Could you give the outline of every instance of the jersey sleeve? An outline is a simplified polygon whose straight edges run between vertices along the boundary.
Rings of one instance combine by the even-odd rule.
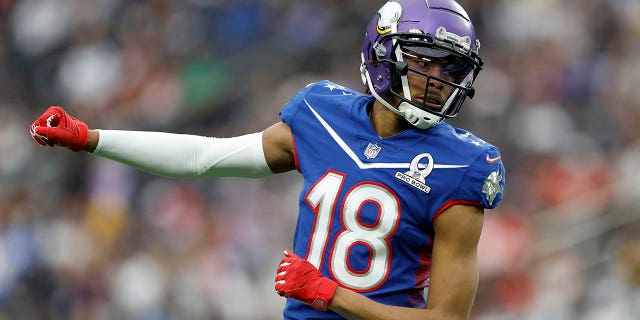
[[[502,162],[500,152],[496,147],[492,146],[482,153],[481,153],[468,170],[460,184],[456,198],[463,199],[478,203],[485,208],[492,209],[496,207],[502,200],[505,186],[506,176],[506,170]]]

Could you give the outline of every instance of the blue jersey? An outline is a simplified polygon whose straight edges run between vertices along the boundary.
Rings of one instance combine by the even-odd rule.
[[[444,122],[425,130],[413,128],[387,138],[380,138],[370,122],[367,108],[372,105],[373,98],[327,81],[322,81],[308,86],[297,94],[280,112],[281,119],[290,126],[294,139],[296,167],[303,176],[304,184],[299,200],[299,213],[294,239],[294,252],[320,269],[322,273],[342,286],[361,293],[374,300],[387,305],[421,308],[425,307],[423,292],[429,281],[435,218],[446,209],[459,203],[493,209],[501,201],[505,180],[505,172],[498,149],[467,131],[455,128]],[[297,300],[288,299],[284,312],[285,319],[344,319],[333,312],[320,312]]]

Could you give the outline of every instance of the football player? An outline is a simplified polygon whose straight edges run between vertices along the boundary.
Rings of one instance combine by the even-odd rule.
[[[260,132],[231,138],[218,138],[155,132],[108,130],[89,130],[86,124],[68,114],[60,107],[50,107],[30,127],[31,136],[42,146],[64,146],[75,151],[85,150],[97,156],[115,160],[154,174],[171,177],[260,177],[293,170],[298,170],[305,181],[298,202],[299,212],[292,251],[286,251],[277,271],[275,286],[277,293],[287,298],[284,319],[465,319],[469,316],[478,284],[477,245],[482,229],[484,209],[495,208],[502,199],[506,173],[498,149],[467,131],[453,127],[442,120],[456,116],[467,97],[474,97],[473,83],[483,63],[479,55],[480,44],[467,13],[454,0],[396,0],[385,3],[368,24],[362,50],[361,73],[366,90],[361,93],[329,81],[320,81],[309,85],[294,96],[280,112],[281,121]]]

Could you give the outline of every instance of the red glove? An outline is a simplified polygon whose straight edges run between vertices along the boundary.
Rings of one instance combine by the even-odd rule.
[[[284,250],[285,258],[282,259],[277,271],[275,282],[275,289],[280,296],[297,299],[310,305],[315,309],[321,311],[326,311],[329,303],[333,297],[337,289],[337,283],[323,276],[315,266],[291,252]]]
[[[30,127],[30,134],[37,143],[43,146],[49,145],[50,146],[58,145],[67,147],[73,151],[81,151],[86,147],[88,140],[88,126],[81,121],[71,116],[60,107],[56,106],[50,106]]]

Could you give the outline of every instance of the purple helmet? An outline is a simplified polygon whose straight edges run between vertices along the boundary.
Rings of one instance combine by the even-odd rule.
[[[474,91],[472,85],[483,63],[478,53],[480,43],[476,36],[474,28],[465,10],[455,0],[393,0],[384,4],[368,24],[363,46],[361,70],[363,81],[377,100],[418,128],[428,128],[447,118],[456,116],[466,97],[473,97]],[[417,90],[415,83],[426,83]],[[388,99],[399,102],[395,106]]]

